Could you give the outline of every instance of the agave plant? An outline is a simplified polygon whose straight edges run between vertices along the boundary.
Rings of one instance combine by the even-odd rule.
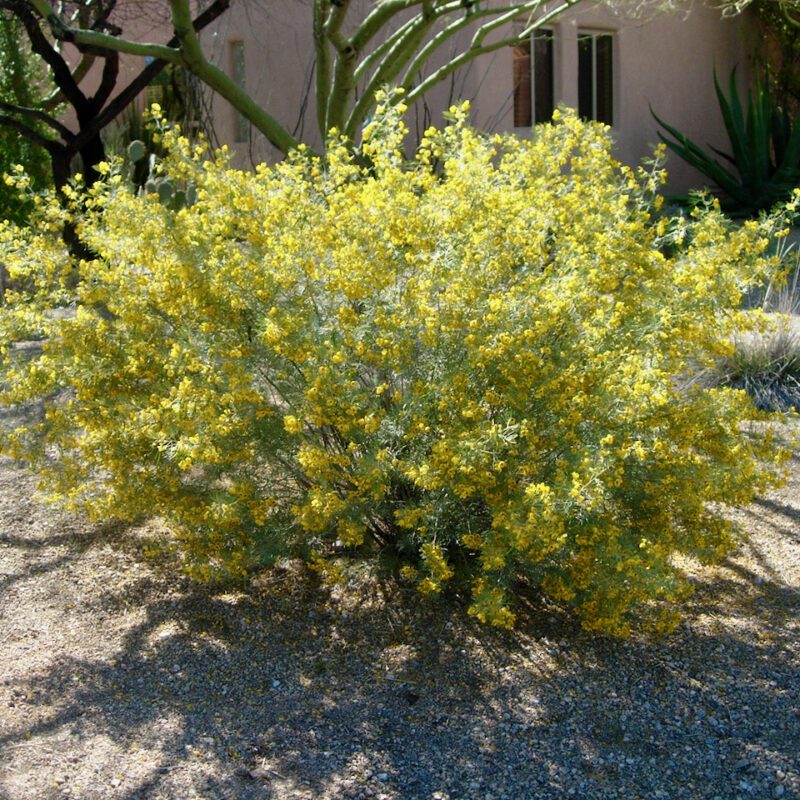
[[[656,120],[670,136],[659,133],[660,137],[670,149],[713,181],[724,193],[722,204],[725,210],[738,215],[754,215],[787,199],[800,183],[800,120],[781,108],[771,91],[768,79],[757,78],[753,90],[748,92],[746,113],[737,90],[734,69],[731,74],[727,97],[714,73],[715,88],[732,152],[727,153],[709,145],[718,160],[676,129],[663,121],[651,110]]]

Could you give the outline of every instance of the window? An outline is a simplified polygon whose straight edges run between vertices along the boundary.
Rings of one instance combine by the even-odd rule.
[[[581,117],[598,121],[611,125],[613,118],[612,85],[612,55],[613,35],[605,33],[578,31],[578,112]]]
[[[530,127],[535,123],[549,121],[552,117],[554,106],[554,82],[553,31],[544,29],[535,31],[530,40],[514,46],[512,59],[513,71],[514,127]]]
[[[238,87],[242,89],[246,89],[245,71],[245,54],[244,43],[241,41],[235,41],[230,43],[232,75],[233,80]],[[250,124],[246,117],[237,111],[236,120],[235,141],[241,143],[250,141]]]
[[[523,42],[513,46],[512,64],[513,74],[513,127],[531,127],[533,119],[532,115],[531,48],[530,42]]]

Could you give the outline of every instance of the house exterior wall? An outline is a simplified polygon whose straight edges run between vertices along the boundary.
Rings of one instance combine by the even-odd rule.
[[[724,21],[717,10],[697,4],[682,14],[663,14],[644,21],[630,20],[604,7],[581,4],[553,21],[556,102],[577,106],[577,40],[579,29],[612,33],[614,113],[612,131],[618,158],[633,165],[651,153],[658,140],[657,127],[649,108],[698,142],[726,146],[726,138],[713,87],[713,69],[725,80],[735,65],[743,79],[748,75],[750,47],[747,16]],[[207,54],[232,76],[236,42],[243,49],[245,85],[249,92],[283,124],[310,144],[318,145],[314,105],[310,0],[275,0],[268,4],[237,3],[202,37]],[[490,131],[510,131],[529,136],[529,131],[513,128],[512,55],[508,47],[478,58],[431,94],[409,114],[409,124],[416,135],[432,122],[440,123],[442,113],[452,101],[471,99],[475,125]],[[273,148],[255,131],[248,142],[237,141],[238,115],[223,99],[213,99],[213,116],[218,137],[236,153],[235,162],[242,167],[278,157]],[[704,183],[701,177],[677,158],[669,159],[670,189],[678,192]],[[367,9],[368,0],[353,0]]]
[[[613,36],[613,88],[614,110],[612,128],[617,157],[628,164],[636,164],[650,153],[658,140],[658,126],[650,112],[651,107],[661,118],[699,143],[727,148],[727,139],[713,84],[714,68],[725,85],[734,66],[744,82],[751,71],[752,31],[747,18],[721,19],[718,10],[695,4],[687,15],[661,15],[646,21],[627,20],[602,7],[578,7],[550,24],[554,34],[555,88],[556,100],[572,107],[578,104],[577,45],[578,30],[608,32]],[[506,48],[486,64],[476,64],[476,72],[483,71],[482,84],[473,104],[476,124],[480,126],[490,122],[493,130],[514,130],[522,136],[526,131],[513,128],[512,104],[507,102],[501,114],[497,116],[497,100],[509,97],[512,53]],[[677,157],[671,156],[668,162],[671,190],[680,191],[703,184],[703,178]]]

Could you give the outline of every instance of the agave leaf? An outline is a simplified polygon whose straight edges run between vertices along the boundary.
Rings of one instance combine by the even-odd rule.
[[[788,197],[791,193],[800,183],[800,125],[794,125],[793,130],[791,120],[784,114],[785,120],[784,133],[787,129],[792,132],[783,146],[779,158],[778,146],[775,145],[776,164],[771,179],[781,196]]]
[[[709,149],[716,153],[720,157],[724,159],[735,167],[736,163],[734,157],[727,153],[717,148],[710,144],[708,144]]]
[[[773,176],[780,180],[780,174],[790,171],[800,171],[800,125],[793,132],[787,144],[780,160],[776,165]]]
[[[792,134],[792,121],[790,115],[783,110],[776,110],[772,112],[771,128],[772,136],[772,141],[776,166],[781,164],[784,160]]]
[[[659,118],[651,108],[651,112],[658,123],[672,136],[673,140],[669,139],[659,131],[659,136],[666,146],[709,178],[726,193],[739,200],[741,181],[716,160],[708,156],[704,150],[686,136]]]
[[[770,208],[777,203],[784,201],[791,195],[792,191],[800,185],[800,170],[796,166],[777,172],[769,185],[769,190],[768,200],[760,207]]]
[[[750,137],[752,162],[754,166],[754,185],[759,188],[766,186],[769,182],[772,171],[771,156],[771,116],[772,100],[768,82],[763,84],[757,79],[754,91],[748,93],[748,103],[750,110],[750,115],[748,122]]]
[[[715,89],[727,134],[730,141],[734,160],[743,183],[748,184],[752,179],[752,167],[749,150],[747,143],[747,130],[741,103],[736,89],[734,68],[731,74],[729,85],[730,96],[730,102],[720,86],[715,70],[714,75]]]
[[[730,153],[710,145],[708,153],[676,129],[666,124],[651,110],[655,119],[668,135],[659,132],[660,137],[670,149],[713,181],[733,201],[734,209],[752,214],[787,199],[794,188],[800,185],[800,123],[777,106],[768,79],[757,79],[748,94],[745,108],[736,87],[736,69],[731,74],[726,94],[714,72],[714,85],[730,145]],[[737,175],[714,158],[713,153],[736,171]]]

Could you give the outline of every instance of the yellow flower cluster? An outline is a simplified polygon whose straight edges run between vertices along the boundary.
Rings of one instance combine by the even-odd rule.
[[[657,170],[633,172],[613,160],[606,131],[564,112],[529,141],[480,135],[467,126],[465,107],[453,108],[448,128],[428,131],[410,163],[402,155],[403,124],[387,104],[380,109],[358,156],[334,142],[324,163],[301,150],[284,163],[247,173],[230,169],[223,154],[207,163],[174,132],[161,135],[173,149],[163,173],[194,188],[195,203],[176,210],[126,188],[118,165],[109,164],[107,179],[69,210],[41,202],[42,226],[0,228],[0,256],[16,285],[0,318],[3,402],[43,401],[45,417],[4,433],[1,449],[36,464],[49,496],[99,516],[161,515],[179,531],[195,574],[210,578],[222,570],[240,574],[285,552],[314,552],[315,563],[343,547],[364,553],[391,546],[410,560],[403,573],[429,594],[456,580],[472,586],[472,614],[489,624],[512,625],[513,582],[521,577],[573,607],[587,629],[622,635],[634,624],[663,624],[663,610],[687,591],[672,558],[678,551],[710,560],[725,552],[733,534],[715,508],[745,502],[775,478],[775,447],[748,426],[758,416],[742,393],[704,389],[690,377],[729,346],[731,330],[750,323],[736,310],[743,290],[775,268],[767,247],[775,219],[734,228],[713,208],[687,220],[658,216]],[[56,236],[66,214],[95,258],[73,264]],[[46,340],[40,357],[22,361],[12,343],[35,336]],[[75,313],[53,313],[54,306],[75,307]]]

